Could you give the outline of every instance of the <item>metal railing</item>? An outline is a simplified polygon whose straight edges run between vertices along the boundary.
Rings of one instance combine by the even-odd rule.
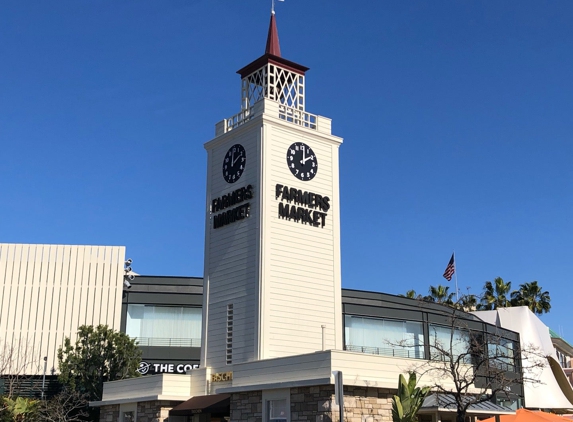
[[[201,347],[201,339],[193,338],[160,338],[138,337],[136,340],[139,346],[166,347]]]
[[[363,353],[395,357],[407,358],[420,359],[424,359],[424,354],[423,349],[421,346],[418,351],[414,348],[408,348],[404,347],[396,348],[392,348],[374,347],[366,346],[346,345],[344,350]]]
[[[279,118],[286,121],[308,128],[315,130],[317,130],[317,116],[313,114],[287,106],[283,104],[279,104]]]

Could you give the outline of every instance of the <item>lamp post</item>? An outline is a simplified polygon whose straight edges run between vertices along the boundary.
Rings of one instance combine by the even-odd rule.
[[[45,394],[45,381],[47,366],[47,356],[46,356],[43,358],[44,362],[44,367],[42,383],[41,399],[44,400]]]

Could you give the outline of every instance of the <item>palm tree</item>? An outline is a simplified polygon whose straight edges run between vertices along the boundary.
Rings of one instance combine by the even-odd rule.
[[[532,281],[521,284],[519,290],[512,292],[511,297],[512,306],[526,306],[534,313],[538,315],[549,312],[551,308],[549,292],[545,291],[537,284],[537,281]]]
[[[408,290],[405,295],[399,294],[398,296],[414,299],[420,299],[421,297],[422,296],[418,294],[412,289],[413,290]]]
[[[438,285],[437,287],[431,285],[429,291],[430,295],[425,297],[430,301],[447,305],[453,305],[454,301],[453,299],[455,294],[453,293],[449,293],[449,286]]]
[[[511,286],[511,281],[506,282],[500,277],[496,277],[493,283],[490,281],[486,281],[484,288],[484,293],[481,299],[481,303],[476,308],[480,310],[491,310],[512,306],[509,297]]]
[[[472,294],[467,294],[469,295],[464,295],[459,301],[459,308],[466,312],[470,312],[476,310],[477,306],[478,308],[477,298],[476,296]]]

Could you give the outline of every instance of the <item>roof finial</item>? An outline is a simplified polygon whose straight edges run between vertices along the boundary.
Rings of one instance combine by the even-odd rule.
[[[276,56],[281,57],[280,47],[277,27],[276,24],[276,20],[274,12],[274,0],[272,0],[273,8],[271,15],[269,28],[266,47],[265,54],[270,54]],[[281,0],[279,1],[285,1]]]
[[[275,13],[275,0],[271,0],[272,4],[271,10],[271,14],[274,15]],[[279,0],[277,1],[281,1],[281,2],[285,0]]]

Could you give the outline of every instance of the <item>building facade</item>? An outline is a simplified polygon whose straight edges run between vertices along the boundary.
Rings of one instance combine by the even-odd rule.
[[[146,402],[158,410],[155,420],[163,421],[167,403],[186,400],[169,411],[169,421],[213,421],[225,418],[235,421],[261,422],[340,421],[342,410],[353,420],[386,421],[391,419],[390,402],[400,375],[423,367],[433,369],[443,364],[447,353],[467,353],[474,343],[469,333],[476,334],[484,345],[497,333],[507,351],[520,339],[516,333],[487,324],[472,315],[443,306],[379,293],[342,290],[340,276],[340,248],[338,154],[342,140],[331,133],[331,119],[306,112],[306,67],[282,58],[274,13],[270,21],[265,54],[238,71],[241,78],[242,101],[239,113],[216,124],[215,138],[204,145],[207,151],[207,183],[205,263],[200,367],[181,377],[176,391],[165,374],[106,384],[102,401],[92,405],[102,406],[102,420],[124,421],[133,416],[139,421],[148,421],[148,416],[132,412]],[[440,384],[446,389],[454,387],[452,378],[427,371],[420,381],[426,385]],[[522,385],[508,385],[507,404],[522,405]],[[506,355],[504,372],[520,373],[519,356]],[[461,366],[471,373],[473,364],[470,354]],[[511,411],[492,404],[491,414]],[[478,381],[467,392],[483,393]],[[428,420],[447,419],[432,411]],[[343,394],[343,403],[335,399],[337,387]],[[470,414],[482,411],[474,407]]]
[[[115,329],[120,329],[121,307],[125,254],[125,248],[120,246],[95,246],[0,244],[0,277],[3,281],[0,293],[0,345],[4,359],[12,353],[16,358],[2,368],[4,374],[42,375],[45,367],[52,375],[57,369],[57,350],[63,343],[64,338],[69,337],[74,342],[78,326],[105,324]]]

